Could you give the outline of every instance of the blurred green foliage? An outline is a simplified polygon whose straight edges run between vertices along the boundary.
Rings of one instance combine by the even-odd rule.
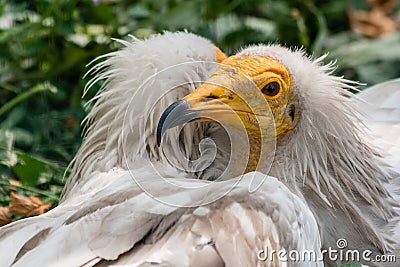
[[[96,91],[91,91],[85,98],[81,98],[86,79],[82,79],[88,63],[98,56],[119,48],[110,38],[125,38],[129,33],[141,38],[167,30],[190,30],[214,41],[221,49],[229,54],[247,44],[277,42],[290,46],[303,47],[315,56],[328,52],[331,59],[337,58],[339,67],[337,72],[349,78],[372,84],[400,76],[400,34],[396,33],[377,39],[367,39],[350,31],[347,15],[348,8],[367,9],[365,0],[346,1],[330,0],[232,0],[196,0],[191,1],[177,0],[101,1],[53,0],[10,1],[0,0],[0,195],[0,205],[7,205],[9,200],[8,181],[11,177],[22,182],[19,194],[37,195],[55,205],[62,188],[64,171],[80,145],[81,121],[85,114],[84,104]],[[397,5],[392,12],[399,12]]]

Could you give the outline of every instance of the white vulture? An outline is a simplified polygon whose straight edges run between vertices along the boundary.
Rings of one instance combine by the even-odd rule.
[[[385,253],[397,255],[397,262],[387,263],[399,267],[399,247],[400,119],[400,79],[364,91],[358,97],[350,93],[359,84],[333,75],[334,63],[323,64],[324,56],[314,60],[301,50],[290,50],[278,45],[259,45],[246,48],[228,58],[208,40],[187,32],[166,33],[143,40],[121,41],[123,49],[101,57],[105,59],[93,67],[90,73],[95,75],[86,88],[102,81],[102,88],[92,101],[93,106],[86,119],[86,136],[72,164],[72,171],[64,190],[59,206],[42,215],[18,221],[0,228],[0,266],[295,266],[336,266],[347,259],[329,257],[320,251],[328,248],[364,251],[371,250],[371,258]],[[289,256],[293,252],[314,251],[316,257],[303,259]],[[382,264],[361,258],[360,262],[373,266]],[[273,250],[287,253],[268,255]],[[338,240],[348,243],[340,248]]]

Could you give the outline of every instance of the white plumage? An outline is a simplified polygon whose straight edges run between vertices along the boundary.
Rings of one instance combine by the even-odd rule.
[[[400,81],[394,81],[380,94],[380,87],[370,89],[359,95],[375,106],[366,109],[367,116],[381,111],[383,116],[363,120],[372,132],[365,132],[352,95],[344,90],[353,88],[349,81],[331,75],[333,65],[321,66],[322,58],[312,61],[300,51],[291,51],[278,46],[257,46],[244,49],[241,54],[270,56],[287,67],[292,76],[293,88],[299,95],[301,117],[295,130],[277,143],[276,155],[267,176],[258,172],[251,172],[239,177],[224,177],[224,181],[209,182],[222,175],[229,159],[229,145],[225,134],[217,124],[206,122],[189,123],[182,130],[170,128],[163,141],[162,150],[157,147],[156,130],[161,114],[169,105],[185,96],[211,75],[216,67],[216,53],[213,45],[203,38],[187,33],[166,33],[144,40],[120,41],[126,48],[105,56],[108,58],[91,69],[96,75],[87,87],[101,80],[105,82],[102,89],[94,99],[94,105],[86,120],[88,126],[85,139],[72,164],[72,173],[66,185],[60,205],[43,215],[18,221],[0,229],[0,266],[151,266],[285,266],[285,264],[301,266],[324,266],[322,261],[281,262],[275,258],[273,262],[257,260],[257,253],[267,245],[271,248],[302,251],[311,250],[318,252],[323,248],[335,247],[337,238],[347,238],[350,249],[370,249],[374,254],[385,253],[398,246],[392,236],[399,219],[396,209],[400,175],[386,163],[399,164],[399,123]],[[372,143],[378,146],[386,144],[391,154],[382,158],[379,151],[372,147]],[[215,160],[209,165],[209,151],[215,153]],[[205,166],[202,171],[186,172],[194,167]],[[382,142],[371,140],[371,134],[379,135]],[[258,191],[249,192],[254,185],[259,185]],[[327,258],[324,264],[329,265],[334,263]],[[213,141],[219,150],[213,150]],[[200,142],[206,136],[208,141]]]
[[[387,153],[386,161],[395,168],[397,172],[400,172],[400,124],[400,79],[395,79],[369,88],[356,95],[364,101],[359,103],[359,107],[365,115],[364,121],[370,129],[374,143]]]

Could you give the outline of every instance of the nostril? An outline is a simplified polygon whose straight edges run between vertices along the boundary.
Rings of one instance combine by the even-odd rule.
[[[218,99],[219,97],[215,95],[211,94],[208,96],[207,97],[207,98],[214,99]]]
[[[203,98],[202,99],[203,102],[209,101],[214,99],[218,99],[219,97],[215,95],[211,94]]]

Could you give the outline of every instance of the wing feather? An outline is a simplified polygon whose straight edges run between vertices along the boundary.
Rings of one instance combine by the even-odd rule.
[[[122,171],[106,175],[102,174],[103,179],[109,179],[111,174],[114,181],[78,200],[68,200],[48,213],[12,224],[1,228],[0,249],[0,266],[91,266],[110,264],[134,266],[145,266],[152,263],[162,266],[211,266],[204,263],[212,263],[216,266],[257,266],[276,266],[269,262],[260,262],[257,258],[257,251],[269,245],[271,249],[320,249],[320,239],[316,222],[311,212],[303,201],[292,193],[275,178],[267,177],[259,173],[249,173],[239,179],[211,183],[199,180],[167,178],[177,187],[171,187],[153,178],[151,170],[154,166],[148,166],[148,171]],[[201,189],[178,199],[181,205],[171,205],[165,202],[183,195],[188,191],[187,186],[196,187],[202,185]],[[261,182],[266,179],[258,191],[249,194],[250,181]],[[39,239],[29,246],[29,241],[37,235]],[[147,192],[141,191],[140,185],[145,184]],[[312,266],[317,266],[322,263],[308,263]],[[198,208],[198,203],[208,203]],[[22,230],[14,231],[18,225]],[[136,183],[132,182],[132,177],[136,178]],[[201,260],[206,256],[208,261]]]

